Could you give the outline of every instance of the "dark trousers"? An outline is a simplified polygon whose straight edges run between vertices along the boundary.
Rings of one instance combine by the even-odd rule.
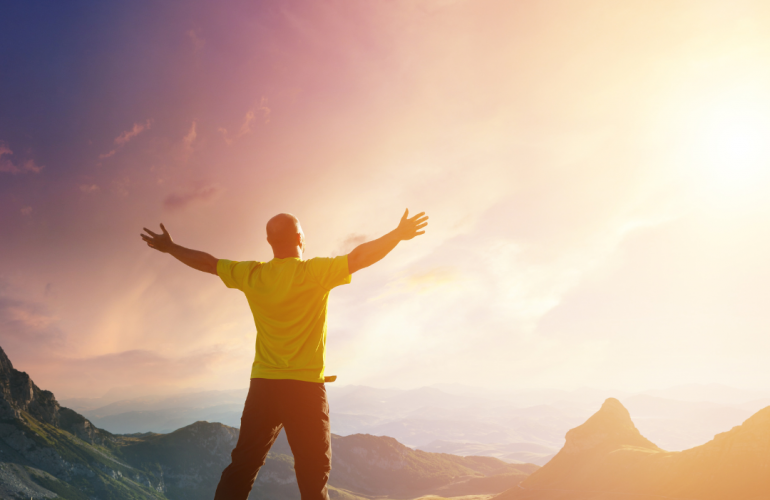
[[[215,496],[215,500],[247,500],[260,468],[264,465],[269,450],[284,427],[294,458],[296,476],[302,500],[328,500],[327,483],[331,468],[331,444],[329,410],[324,384],[290,380],[273,380],[252,378],[241,421],[240,433],[236,448],[231,452],[232,462],[223,472]]]

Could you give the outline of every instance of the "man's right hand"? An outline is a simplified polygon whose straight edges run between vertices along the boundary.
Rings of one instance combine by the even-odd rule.
[[[425,233],[425,230],[419,231],[428,225],[427,221],[429,217],[425,215],[425,212],[421,212],[413,217],[412,218],[408,218],[409,213],[407,208],[398,226],[395,231],[400,240],[409,240],[417,236]]]
[[[144,234],[140,235],[149,247],[168,254],[174,244],[170,235],[161,222],[160,227],[163,234],[157,234],[147,228],[143,228],[148,235]]]
[[[142,239],[146,242],[148,246],[161,252],[168,253],[184,264],[197,270],[216,275],[218,259],[207,253],[186,248],[174,243],[170,235],[162,223],[160,226],[162,233],[158,234],[146,228],[143,228],[147,234],[141,234]]]

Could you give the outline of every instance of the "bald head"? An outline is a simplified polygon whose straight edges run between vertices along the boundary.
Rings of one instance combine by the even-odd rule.
[[[287,213],[280,213],[269,220],[266,226],[267,238],[268,242],[273,249],[274,253],[277,258],[282,258],[286,256],[296,256],[294,255],[284,255],[294,253],[298,247],[301,256],[304,245],[304,235],[299,220],[291,214]]]

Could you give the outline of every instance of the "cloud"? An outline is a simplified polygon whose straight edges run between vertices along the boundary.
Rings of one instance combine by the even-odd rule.
[[[187,135],[182,139],[186,149],[191,149],[193,144],[197,137],[196,126],[196,121],[193,121],[190,129]]]
[[[194,52],[198,52],[204,47],[206,42],[205,39],[200,38],[195,29],[189,29],[186,33],[190,40],[194,48]]]
[[[406,284],[411,288],[420,291],[440,286],[457,281],[458,277],[457,270],[450,267],[435,268],[423,273],[413,274],[405,279]]]
[[[388,283],[385,291],[377,296],[377,300],[380,300],[403,294],[424,293],[436,291],[435,289],[449,285],[455,284],[461,280],[461,273],[455,266],[443,266],[433,268],[426,271],[412,274],[394,280]]]
[[[23,164],[22,169],[23,172],[27,172],[40,173],[44,167],[39,165],[35,164],[34,160],[28,160]]]
[[[270,122],[270,118],[271,110],[267,106],[267,99],[263,96],[261,99],[260,103],[256,110],[262,113],[265,125]]]
[[[235,141],[252,132],[252,124],[256,117],[257,113],[261,114],[265,124],[269,123],[271,111],[267,106],[267,99],[262,97],[259,104],[253,108],[248,110],[245,115],[241,126],[238,133],[232,137],[229,134],[227,129],[221,127],[217,130],[222,134],[227,146],[232,145]]]
[[[129,378],[131,383],[137,385],[154,385],[159,381],[172,382],[197,378],[206,372],[222,358],[222,354],[217,352],[200,353],[178,358],[163,356],[149,350],[136,349],[84,358],[70,359],[64,359],[60,361],[66,371],[85,374],[92,378],[98,378],[101,384],[124,385]]]
[[[125,131],[115,138],[114,143],[120,146],[124,145],[144,131],[150,129],[153,120],[148,119],[145,124],[134,123],[132,130]]]
[[[0,295],[0,345],[5,349],[12,348],[26,353],[33,356],[41,352],[52,352],[60,348],[64,337],[58,327],[58,318],[49,312],[45,306],[41,304]]]
[[[104,153],[99,155],[99,159],[102,160],[114,156],[118,150],[124,146],[134,138],[146,130],[150,130],[153,120],[151,119],[147,119],[145,123],[134,123],[133,127],[129,130],[124,131],[115,138],[113,142],[118,146],[106,153]]]
[[[351,252],[354,248],[370,239],[367,235],[355,233],[351,233],[342,241],[334,255],[345,255]]]
[[[100,190],[99,186],[95,184],[83,184],[79,186],[80,191],[84,193],[89,193],[96,192]]]
[[[32,310],[30,308],[17,305],[6,305],[5,312],[7,320],[13,322],[17,322],[27,328],[36,329],[40,329],[45,328],[52,324],[58,318]]]
[[[40,173],[44,167],[36,164],[33,160],[29,159],[19,165],[4,157],[7,156],[13,155],[13,151],[4,143],[0,141],[0,172],[13,174],[28,173]]]
[[[221,194],[223,190],[221,187],[215,184],[210,184],[206,185],[200,185],[185,189],[179,192],[170,194],[163,202],[163,206],[169,210],[180,210],[185,208],[191,204],[199,202],[209,202],[213,200]]]

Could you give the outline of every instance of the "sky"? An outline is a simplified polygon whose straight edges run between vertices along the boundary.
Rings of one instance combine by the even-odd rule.
[[[307,237],[306,257],[341,255],[395,228],[405,208],[431,216],[426,235],[400,244],[385,260],[354,275],[352,283],[331,292],[326,370],[342,383],[407,388],[450,382],[506,390],[593,387],[633,391],[694,383],[717,383],[748,389],[770,389],[767,367],[770,346],[770,3],[759,1],[475,0],[136,2],[17,2],[4,6],[0,27],[0,343],[16,367],[61,398],[239,388],[248,385],[256,332],[245,298],[213,276],[194,271],[144,245],[138,234],[163,222],[177,243],[232,260],[270,260],[263,226],[274,213],[289,212],[299,217]]]

